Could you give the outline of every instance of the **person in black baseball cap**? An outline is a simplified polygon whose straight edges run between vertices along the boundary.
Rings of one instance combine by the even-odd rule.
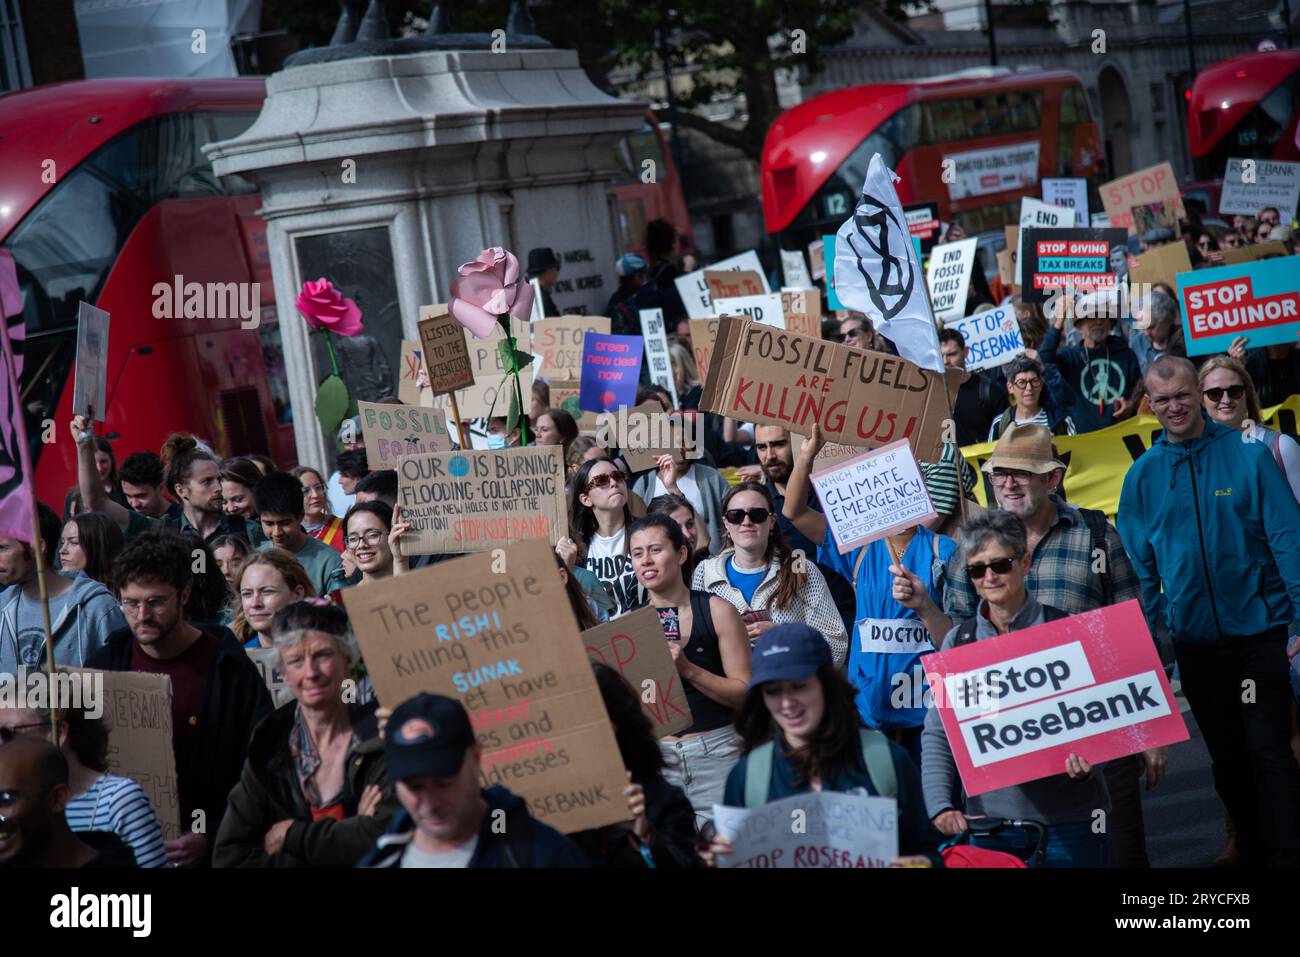
[[[562,315],[551,297],[551,291],[558,279],[561,265],[554,251],[546,246],[529,250],[526,275],[529,280],[536,279],[541,290],[543,315],[549,317]]]
[[[938,851],[940,839],[925,810],[919,771],[906,751],[880,732],[862,726],[855,701],[856,690],[833,664],[830,648],[821,632],[803,623],[788,623],[769,628],[754,641],[750,687],[735,720],[745,754],[729,774],[722,803],[732,807],[753,807],[799,794],[825,790],[895,798],[898,803],[898,856],[892,866],[942,866]],[[723,837],[714,837],[709,849],[710,855],[731,853],[732,845]]]
[[[387,721],[384,748],[387,773],[404,808],[359,866],[373,868],[417,868],[587,867],[585,857],[569,839],[531,816],[523,799],[498,784],[482,789],[481,752],[467,712],[457,700],[423,692],[397,706]]]

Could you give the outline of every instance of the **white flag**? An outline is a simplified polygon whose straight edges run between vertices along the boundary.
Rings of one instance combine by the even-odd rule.
[[[901,356],[921,367],[944,372],[937,332],[926,294],[925,279],[894,184],[897,179],[878,154],[873,155],[854,215],[838,229],[833,270],[834,289],[842,304],[869,317],[877,331],[892,341]]]

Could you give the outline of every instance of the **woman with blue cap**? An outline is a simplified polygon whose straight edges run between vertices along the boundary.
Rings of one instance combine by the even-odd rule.
[[[938,851],[939,838],[926,813],[919,771],[905,750],[880,733],[862,726],[855,703],[855,690],[833,663],[830,648],[820,631],[801,623],[788,623],[768,629],[754,643],[750,687],[734,721],[745,754],[727,777],[723,804],[734,807],[754,807],[799,794],[824,791],[896,798],[900,856],[892,862],[894,866],[942,866]],[[715,837],[709,847],[712,854],[730,853],[732,846],[725,838]]]

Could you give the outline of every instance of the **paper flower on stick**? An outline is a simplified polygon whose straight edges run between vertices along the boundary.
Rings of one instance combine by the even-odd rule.
[[[449,312],[455,321],[481,339],[489,338],[497,325],[504,331],[504,339],[498,345],[506,375],[503,387],[510,384],[507,434],[519,427],[521,444],[527,446],[529,437],[528,419],[524,411],[520,371],[533,362],[533,356],[519,350],[510,323],[511,316],[526,322],[530,320],[533,303],[533,291],[527,279],[521,274],[517,258],[503,247],[492,247],[482,251],[476,259],[459,267],[459,278],[453,281],[450,288]],[[489,414],[495,411],[495,401]]]
[[[522,276],[517,258],[502,247],[492,247],[481,252],[476,259],[459,267],[459,278],[451,282],[449,310],[455,320],[479,338],[488,338],[502,315],[512,315],[524,321],[529,321],[533,302],[533,291],[526,278]]]
[[[337,430],[341,422],[356,414],[355,404],[341,376],[332,341],[332,334],[348,337],[356,336],[363,331],[361,310],[353,300],[344,297],[327,278],[305,282],[294,303],[314,334],[322,335],[334,370],[319,383],[316,397],[315,410],[324,431],[331,434]]]

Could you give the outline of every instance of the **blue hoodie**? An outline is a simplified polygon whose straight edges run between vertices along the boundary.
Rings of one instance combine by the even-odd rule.
[[[59,573],[72,582],[71,592],[51,623],[55,652],[55,665],[85,667],[88,659],[105,644],[110,633],[128,625],[115,598],[105,586],[81,571],[70,574]],[[0,595],[0,673],[15,673],[19,665],[30,668],[43,664],[45,659],[44,642],[42,638],[38,661],[22,661],[18,644],[17,613],[23,587],[15,585]],[[29,654],[38,654],[34,647],[27,650]]]
[[[1207,644],[1288,627],[1300,605],[1300,507],[1265,443],[1213,421],[1203,414],[1204,435],[1188,443],[1171,443],[1164,434],[1129,469],[1122,488],[1118,512],[1118,528],[1141,584],[1141,601],[1153,636],[1163,583],[1168,631],[1176,642]]]

